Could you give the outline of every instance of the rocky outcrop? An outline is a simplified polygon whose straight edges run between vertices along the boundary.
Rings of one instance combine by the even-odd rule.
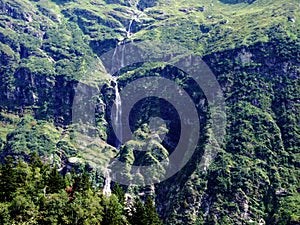
[[[1,0],[0,3],[0,9],[2,12],[2,13],[12,17],[12,18],[19,19],[23,20],[27,22],[32,22],[33,16],[33,15],[35,12],[34,8],[29,6],[32,12],[31,13],[27,12],[25,12],[21,5],[20,6],[18,2],[12,1],[8,2]],[[27,5],[26,9],[28,7]]]
[[[289,142],[295,143],[295,132],[291,137],[283,122],[289,115],[284,113],[283,108],[290,112],[297,110],[295,98],[297,94],[290,93],[289,97],[281,94],[292,87],[299,78],[299,63],[295,53],[294,57],[285,58],[283,52],[278,52],[278,41],[272,43],[258,44],[245,48],[211,54],[203,58],[213,71],[222,86],[229,106],[227,115],[231,125],[227,133],[233,141],[238,134],[237,142],[227,141],[219,156],[215,160],[214,166],[207,173],[199,168],[199,163],[195,160],[191,162],[177,175],[168,181],[164,182],[156,187],[158,209],[167,224],[195,224],[199,217],[207,223],[220,223],[225,215],[232,224],[242,224],[250,221],[257,223],[273,218],[271,213],[268,219],[253,210],[265,210],[265,204],[277,204],[279,193],[276,187],[281,181],[273,176],[274,172],[272,167],[266,166],[271,164],[275,167],[282,165],[283,161],[275,155],[287,154],[291,146]],[[242,164],[235,168],[234,163],[239,157],[243,157],[248,163],[258,159],[261,163],[261,171],[253,169],[253,173],[243,171]],[[257,137],[251,140],[242,135],[244,131],[241,127],[244,122],[252,124],[254,130],[250,131]],[[270,140],[273,144],[261,144],[259,133],[264,131],[264,140]],[[225,170],[213,169],[217,164],[222,162]],[[259,132],[260,124],[265,124],[265,128]],[[239,105],[240,114],[233,110]],[[254,207],[255,201],[264,202]],[[249,106],[253,111],[244,112]],[[241,186],[238,186],[237,179],[241,179]],[[252,143],[253,147],[249,148],[246,143]],[[240,104],[245,101],[249,102],[241,106]],[[233,118],[240,121],[235,124]],[[246,171],[250,164],[245,164]],[[225,160],[229,156],[232,160]],[[226,61],[228,67],[223,65]],[[253,181],[249,176],[254,176]],[[298,126],[295,122],[292,126]]]
[[[157,0],[140,0],[138,3],[137,7],[142,11],[147,8],[149,8],[155,6],[157,4]]]
[[[120,91],[128,84],[141,77],[159,75],[181,85],[195,103],[201,123],[199,141],[195,153],[185,166],[172,177],[158,184],[144,187],[129,186],[127,190],[132,196],[137,195],[144,199],[148,196],[155,196],[158,212],[166,224],[241,224],[254,223],[279,224],[283,203],[299,193],[299,148],[300,144],[299,129],[299,42],[295,33],[298,16],[290,13],[276,18],[283,23],[258,29],[259,25],[241,21],[252,16],[262,18],[258,13],[245,16],[239,21],[228,19],[230,12],[223,15],[202,15],[214,9],[209,3],[204,6],[174,5],[174,10],[165,10],[165,2],[140,0],[136,8],[126,0],[89,1],[83,6],[80,1],[52,1],[48,4],[58,4],[55,13],[41,1],[0,1],[0,11],[3,16],[0,22],[0,153],[2,157],[7,155],[22,156],[27,159],[30,152],[37,151],[64,173],[74,168],[79,171],[84,167],[92,173],[98,183],[103,182],[96,168],[110,161],[114,157],[128,164],[129,170],[133,164],[151,164],[169,156],[174,149],[180,136],[179,116],[167,101],[151,97],[137,103],[128,118],[133,134],[132,139],[118,146],[111,118],[113,102],[116,98],[116,83],[103,76],[99,57],[117,46],[131,41],[144,40],[175,42],[204,55],[203,59],[211,69],[222,87],[227,106],[228,125],[224,143],[217,148],[218,154],[210,166],[208,158],[203,165],[201,161],[207,145],[216,142],[210,131],[210,114],[204,94],[191,78],[187,78],[183,72],[169,65],[149,64],[131,65],[114,74],[121,76],[117,80]],[[153,115],[166,121],[165,136],[150,131],[149,125]],[[81,85],[81,91],[88,96],[80,96],[81,104],[73,108],[77,85]],[[253,4],[254,0],[221,0],[227,4],[246,3]],[[161,170],[154,176],[159,182],[167,165],[162,165]],[[82,113],[76,124],[72,119],[73,113]],[[138,178],[145,181],[147,177],[138,174]],[[120,56],[129,49],[123,47]],[[286,24],[291,25],[285,33]],[[148,9],[159,4],[161,6]]]

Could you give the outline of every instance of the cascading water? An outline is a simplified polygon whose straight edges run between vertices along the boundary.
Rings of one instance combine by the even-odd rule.
[[[114,88],[115,90],[115,101],[116,109],[114,113],[115,113],[113,118],[114,128],[115,133],[117,138],[116,143],[116,147],[119,151],[121,144],[123,134],[122,133],[122,119],[121,121],[122,113],[122,107],[121,98],[116,77],[112,77],[114,78],[112,79],[115,84]],[[116,47],[112,57],[112,64],[119,63],[120,67],[121,68],[125,66],[125,53],[126,47],[125,43],[126,39],[130,38],[131,36],[131,30],[134,20],[138,19],[138,15],[137,17],[135,13],[132,14],[130,21],[126,30],[126,37],[122,40],[120,41]],[[111,195],[111,178],[110,169],[107,167],[104,172],[105,178],[105,184],[103,190],[104,195],[108,195],[107,196]],[[139,3],[139,0],[130,0],[129,2],[131,7],[135,10],[137,10],[137,7]],[[117,60],[120,59],[118,53],[118,49],[121,49],[121,61]],[[116,66],[119,68],[118,65],[113,65],[113,67]],[[118,46],[122,46],[121,48]]]
[[[133,14],[131,18],[127,29],[126,30],[126,38],[121,41],[122,48],[121,49],[121,67],[124,67],[125,66],[124,62],[125,52],[126,45],[125,44],[126,39],[130,38],[132,34],[131,35],[131,31],[132,25],[134,21],[137,17]]]
[[[122,139],[122,120],[121,122],[122,111],[121,98],[119,92],[117,80],[114,76],[113,80],[115,84],[114,89],[115,87],[115,100],[116,110],[113,123],[114,123],[115,127],[115,133],[119,141],[117,141],[116,145],[117,149],[119,149],[121,144],[120,142]],[[131,28],[134,21],[134,20],[138,18],[135,13],[133,13],[127,29],[126,30],[126,37],[121,41],[120,41],[116,47],[112,57],[113,57],[112,60],[113,64],[116,63],[120,63],[120,68],[124,67],[125,65],[125,52],[126,48],[125,41],[126,39],[131,37]],[[139,3],[139,0],[129,0],[130,7],[135,9],[136,10]],[[121,49],[121,59],[119,62],[118,57],[118,49]],[[121,44],[121,48],[119,47]]]
[[[131,37],[131,29],[133,22],[138,18],[134,15],[133,15],[129,23],[128,27],[126,31],[126,37],[129,38]]]
[[[112,81],[114,82],[115,94],[115,112],[111,115],[113,115],[112,118],[114,125],[114,131],[116,135],[117,139],[116,140],[115,147],[119,150],[122,143],[121,144],[122,138],[122,123],[121,119],[122,113],[121,97],[119,92],[118,85],[116,77],[113,77]],[[111,164],[110,164],[104,169],[105,183],[103,189],[103,194],[107,196],[110,196],[111,194],[111,170],[108,168],[113,165]]]
[[[122,113],[122,109],[120,93],[119,92],[117,80],[116,79],[114,80],[115,84],[115,101],[116,109],[114,118],[115,132],[116,135],[119,140],[118,142],[118,139],[116,145],[117,149],[119,149],[121,144],[122,138],[122,119],[121,121]]]
[[[134,12],[131,17],[130,21],[126,30],[126,38],[121,41],[121,45],[123,45],[121,52],[121,67],[124,67],[125,48],[125,40],[131,37],[132,33],[131,32],[133,23],[138,17],[135,11]],[[139,3],[139,0],[129,0],[130,7],[133,8],[135,9],[133,10],[137,10],[137,7]]]
[[[111,194],[111,182],[110,171],[107,167],[104,172],[105,172],[105,184],[103,190],[103,194],[107,196],[110,196]]]

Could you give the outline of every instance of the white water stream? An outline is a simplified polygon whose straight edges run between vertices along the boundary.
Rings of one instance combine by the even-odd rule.
[[[120,142],[122,141],[123,134],[122,131],[122,108],[121,97],[119,91],[118,84],[116,79],[114,79],[115,85],[114,90],[115,88],[115,100],[116,110],[114,116],[114,122],[113,120],[115,127],[115,131],[116,135]],[[116,146],[118,150],[120,147],[121,143],[118,142]]]
[[[105,172],[105,184],[103,190],[103,194],[107,196],[110,196],[111,194],[111,180],[110,171],[107,167],[104,172]]]
[[[115,92],[115,101],[116,109],[113,120],[116,135],[119,140],[116,144],[116,148],[119,150],[120,147],[122,143],[121,143],[123,134],[122,133],[122,119],[121,121],[122,113],[122,104],[118,86],[118,83],[116,77],[113,77],[112,81],[113,80],[115,84],[114,88]],[[118,63],[116,56],[117,58],[118,56],[118,46],[122,46],[121,48],[119,47],[121,50],[121,54],[120,67],[121,68],[125,66],[125,55],[126,47],[125,43],[126,39],[130,38],[132,34],[131,31],[134,20],[138,19],[138,16],[134,13],[133,13],[130,20],[129,24],[126,30],[126,37],[122,40],[120,41],[116,47],[112,57],[112,63]],[[103,194],[107,196],[111,196],[111,178],[110,169],[107,167],[104,172],[105,178],[105,183],[103,189]],[[129,0],[130,6],[132,9],[136,10],[139,3],[139,0]]]

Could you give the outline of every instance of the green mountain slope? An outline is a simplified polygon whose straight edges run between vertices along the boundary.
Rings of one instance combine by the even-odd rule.
[[[142,110],[135,110],[134,128],[136,139],[123,143],[118,152],[110,115],[116,95],[116,81],[104,73],[101,57],[108,51],[114,52],[118,45],[150,41],[154,46],[158,43],[171,43],[185,48],[202,57],[216,77],[222,89],[227,107],[227,122],[225,142],[219,147],[217,157],[205,172],[200,162],[205,148],[215,138],[210,132],[210,111],[205,109],[206,100],[201,91],[179,71],[174,68],[159,63],[138,65],[133,65],[120,71],[117,81],[120,91],[137,78],[149,75],[158,75],[173,80],[187,91],[195,102],[203,99],[203,107],[198,104],[197,109],[203,124],[197,150],[185,167],[169,179],[158,184],[142,187],[131,185],[126,188],[127,194],[155,197],[156,207],[165,224],[300,224],[299,208],[300,184],[300,142],[300,88],[299,84],[300,62],[300,4],[298,0],[273,0],[237,1],[171,0],[167,1],[155,0],[148,1],[106,0],[78,1],[48,0],[0,0],[0,151],[1,159],[8,155],[27,160],[31,152],[38,152],[44,160],[56,166],[64,173],[69,173],[73,167],[79,172],[88,167],[95,186],[101,187],[104,175],[103,167],[114,157],[127,164],[123,175],[130,180],[130,171],[133,165],[157,163],[162,167],[161,174],[155,174],[157,180],[161,179],[165,166],[160,164],[161,159],[167,158],[176,142],[179,126],[175,123],[167,127],[168,139],[161,144],[160,133],[152,133],[146,124],[151,116],[166,115],[172,118],[175,114],[164,107],[165,103],[150,99],[140,103]],[[78,87],[87,93],[94,93],[97,104],[95,121],[96,127],[82,125],[83,121],[71,122],[75,114],[72,103]],[[146,154],[135,153],[149,147],[156,149]],[[88,136],[89,131],[98,137],[92,141]],[[150,147],[147,143],[150,138],[156,138]],[[89,104],[84,98],[82,108]],[[82,118],[90,118],[86,113]],[[140,180],[147,180],[142,175]],[[79,81],[85,85],[78,86]]]

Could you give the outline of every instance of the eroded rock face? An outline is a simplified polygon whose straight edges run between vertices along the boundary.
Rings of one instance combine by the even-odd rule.
[[[293,86],[281,83],[283,78],[294,84],[300,75],[295,66],[294,57],[284,59],[282,54],[276,51],[278,43],[269,43],[264,45],[259,44],[245,48],[211,54],[204,57],[205,61],[213,70],[223,88],[228,105],[234,106],[228,108],[228,120],[232,122],[227,133],[233,141],[236,131],[244,123],[252,123],[253,128],[251,132],[256,133],[263,132],[275,145],[265,148],[257,135],[255,147],[246,147],[241,143],[248,141],[228,142],[224,145],[225,151],[216,158],[214,164],[224,163],[229,165],[231,161],[225,158],[237,158],[245,156],[245,160],[251,161],[257,159],[264,161],[272,161],[279,166],[281,162],[268,154],[281,154],[288,151],[291,145],[283,136],[287,137],[288,132],[281,121],[286,115],[281,114],[285,104],[290,112],[297,110],[297,103],[292,96],[283,99],[280,92]],[[201,221],[217,223],[222,220],[222,215],[229,217],[232,224],[240,224],[244,221],[265,222],[265,218],[253,211],[253,203],[251,199],[261,199],[258,201],[275,201],[270,193],[269,200],[264,199],[268,192],[268,187],[273,189],[272,182],[276,183],[281,182],[270,174],[272,167],[262,167],[262,174],[257,170],[252,170],[255,180],[251,181],[250,177],[246,178],[250,172],[245,173],[248,167],[246,163],[243,168],[242,164],[227,170],[211,169],[207,174],[202,172],[198,161],[202,156],[200,151],[195,153],[195,160],[191,162],[176,175],[169,180],[156,186],[157,202],[158,211],[165,220],[166,224],[195,224],[197,216],[201,215]],[[231,62],[230,68],[235,68],[233,72],[219,65],[224,61]],[[260,97],[254,98],[255,88],[252,84],[259,85]],[[251,184],[238,186],[232,184],[240,179]],[[256,125],[255,120],[266,125],[262,132]],[[232,123],[233,119],[230,115],[234,115],[240,123]],[[270,108],[275,115],[268,117]],[[252,108],[254,112],[246,111],[248,107]],[[238,136],[243,135],[243,131],[239,130]],[[234,93],[235,88],[239,87],[239,91]],[[274,196],[279,192],[274,189]],[[264,206],[260,204],[261,210],[264,210]],[[231,202],[231,204],[224,204],[224,202]],[[225,73],[227,78],[223,80]],[[290,136],[290,142],[294,138]],[[264,178],[264,174],[269,174]],[[236,113],[240,110],[241,114]],[[227,75],[231,73],[232,77]],[[270,95],[267,93],[275,93]]]
[[[1,107],[10,110],[23,109],[27,107],[34,108],[36,117],[40,119],[54,119],[63,116],[65,124],[71,122],[71,110],[74,93],[74,87],[77,82],[73,80],[73,81],[63,76],[54,76],[34,73],[27,67],[20,67],[11,76],[11,80],[5,80],[5,74],[0,75],[0,77],[4,82],[5,87],[1,88],[0,92],[1,94],[2,103]]]
[[[24,12],[23,8],[18,3],[13,1],[9,2],[6,2],[2,0],[0,2],[0,10],[5,14],[12,17],[12,18],[19,19],[23,20],[27,22],[32,22],[32,14],[35,13],[34,9],[32,8],[30,9],[34,11],[32,13]]]
[[[271,140],[272,145],[267,149],[252,141],[250,146],[241,147],[243,141],[229,142],[224,146],[227,156],[234,157],[245,156],[249,160],[257,158],[263,161],[273,160],[275,164],[280,162],[272,158],[272,154],[288,149],[297,144],[294,137],[288,135],[290,129],[280,122],[286,118],[282,106],[291,113],[298,110],[293,96],[283,98],[281,94],[284,90],[291,88],[293,83],[299,79],[299,73],[295,64],[296,58],[284,57],[283,52],[277,52],[276,43],[268,43],[264,45],[258,44],[253,46],[211,54],[204,57],[205,62],[210,66],[217,77],[223,89],[229,105],[237,106],[230,109],[234,116],[236,112],[243,112],[238,118],[240,122],[232,123],[227,135],[233,135],[232,140],[238,139],[241,133],[234,137],[235,130],[252,123],[253,129],[257,126],[256,121],[260,121],[264,126],[264,132],[273,135],[262,139]],[[261,217],[250,209],[254,203],[250,201],[254,196],[260,201],[264,199],[264,194],[268,191],[265,187],[269,185],[272,179],[271,175],[265,177],[254,170],[255,183],[242,169],[236,168],[221,172],[217,170],[204,174],[199,167],[199,161],[203,155],[199,147],[192,160],[185,168],[172,178],[156,186],[154,190],[157,197],[156,201],[159,213],[167,224],[194,224],[200,212],[204,212],[202,219],[207,221],[213,218],[216,221],[221,220],[221,214],[225,212],[236,223],[242,221],[262,221]],[[71,80],[64,76],[42,76],[35,74],[27,68],[21,68],[14,73],[14,89],[0,95],[5,97],[10,107],[15,105],[19,107],[32,106],[39,106],[36,115],[43,119],[46,117],[55,118],[57,126],[70,123],[72,103],[76,82]],[[99,91],[99,100],[96,112],[104,119],[101,123],[107,123],[107,140],[112,146],[115,142],[115,137],[109,122],[111,107],[115,98],[114,83],[107,83]],[[223,190],[231,191],[236,188],[229,182],[222,180],[225,175],[230,180],[243,179],[239,182],[248,182],[252,185],[238,187],[234,196],[228,196]],[[143,144],[137,146],[129,142],[124,145],[121,155],[123,161],[128,160],[128,151],[133,156],[133,148],[142,148]],[[122,79],[121,84],[125,86],[132,81],[130,76],[128,79]],[[222,202],[224,198],[233,204],[223,206]],[[144,106],[142,112],[146,114],[151,110]],[[262,170],[267,174],[270,168],[262,166]],[[160,71],[167,77],[170,71]],[[228,62],[228,67],[221,66],[224,61]],[[136,116],[142,118],[142,113],[137,111]],[[222,157],[216,159],[217,163],[222,163]],[[139,161],[139,156],[135,155],[134,160]],[[290,82],[281,82],[285,78]],[[268,110],[272,110],[273,117]],[[253,132],[251,127],[248,132]],[[48,108],[43,108],[46,104]],[[261,193],[257,193],[258,188]]]
[[[158,212],[167,224],[195,224],[197,219],[206,223],[223,223],[224,214],[231,224],[257,223],[264,222],[263,214],[273,215],[264,206],[275,203],[279,197],[289,196],[294,187],[289,187],[289,183],[296,183],[286,170],[292,166],[299,170],[299,160],[294,156],[299,154],[299,139],[297,135],[299,124],[298,114],[299,110],[299,46],[292,38],[272,39],[275,34],[284,32],[279,25],[280,30],[273,30],[266,43],[251,44],[245,47],[224,51],[218,51],[212,54],[205,53],[204,60],[211,68],[222,86],[228,106],[229,121],[226,140],[213,167],[208,169],[209,164],[205,164],[206,174],[199,163],[203,154],[205,143],[213,141],[213,137],[208,137],[209,131],[207,111],[202,110],[205,106],[205,99],[198,90],[191,88],[196,94],[195,102],[201,103],[199,107],[203,121],[203,129],[197,150],[187,165],[173,177],[163,183],[150,187],[138,189],[135,194],[155,195]],[[42,7],[31,8],[30,4],[23,8],[15,1],[0,1],[0,11],[7,19],[1,20],[0,41],[0,104],[1,113],[12,112],[22,117],[28,108],[33,118],[27,124],[23,123],[16,125],[26,127],[0,137],[0,147],[4,154],[19,154],[12,151],[26,149],[26,154],[32,150],[51,151],[50,162],[57,161],[69,171],[72,166],[80,167],[82,163],[77,157],[78,152],[83,153],[94,168],[98,161],[93,161],[95,152],[103,155],[108,152],[114,152],[116,139],[111,124],[111,107],[116,97],[115,84],[108,81],[97,90],[95,111],[97,128],[81,127],[101,136],[99,140],[89,145],[93,154],[70,144],[68,137],[74,134],[67,128],[71,123],[74,94],[81,72],[90,75],[85,69],[89,67],[91,61],[125,41],[136,41],[135,35],[142,41],[144,33],[138,34],[141,30],[150,38],[155,38],[157,28],[172,18],[163,8],[141,12],[145,9],[157,5],[157,0],[141,0],[135,9],[127,0],[107,0],[107,4],[116,4],[112,10],[104,13],[84,8],[63,8],[60,15],[51,12]],[[135,149],[140,150],[146,147],[146,139],[153,139],[151,143],[155,149],[167,157],[172,146],[176,145],[176,141],[170,137],[165,140],[163,148],[160,144],[163,140],[159,135],[147,133],[142,127],[144,123],[137,121],[136,133],[141,142],[129,141],[121,147],[120,159],[130,163],[138,163],[143,160],[142,154],[134,154]],[[134,122],[138,120],[149,119],[155,108],[167,104],[149,99],[141,105],[142,110],[133,109],[136,118],[129,118]],[[203,36],[208,35],[214,36],[211,32],[219,28],[206,22],[187,32],[199,37],[196,44],[201,45]],[[185,80],[172,69],[167,67],[150,71],[180,82]],[[133,81],[136,76],[135,67],[117,82],[121,88]],[[158,34],[162,36],[165,28],[170,33],[174,29],[186,31],[178,22],[164,25]],[[189,8],[181,8],[180,13],[193,13],[206,11],[204,6]],[[246,3],[252,4],[255,0],[220,0],[227,4]],[[179,128],[176,124],[169,127],[169,131],[172,137],[176,137]],[[40,134],[36,131],[41,128],[35,120],[43,120],[46,127]],[[218,22],[224,27],[231,25],[232,21],[223,19]],[[162,110],[162,114],[170,118],[175,115],[172,111]],[[296,17],[292,15],[287,18],[292,25],[297,22]],[[25,139],[26,146],[18,146],[18,140]],[[185,39],[179,33],[175,36],[181,43]],[[155,158],[146,156],[145,161],[150,164]],[[83,89],[86,94],[92,90],[87,84]],[[105,7],[104,2],[98,3],[93,4]],[[130,23],[131,35],[127,32]],[[159,158],[154,150],[151,154]],[[83,118],[91,119],[90,114]],[[6,118],[5,124],[12,119]],[[195,33],[200,27],[201,33]],[[211,46],[216,43],[212,39]],[[66,17],[60,21],[60,16]],[[161,174],[156,174],[159,180]],[[277,224],[272,221],[268,224]]]
[[[144,9],[152,7],[156,5],[157,1],[158,0],[140,0],[138,4],[138,8],[143,11]]]

